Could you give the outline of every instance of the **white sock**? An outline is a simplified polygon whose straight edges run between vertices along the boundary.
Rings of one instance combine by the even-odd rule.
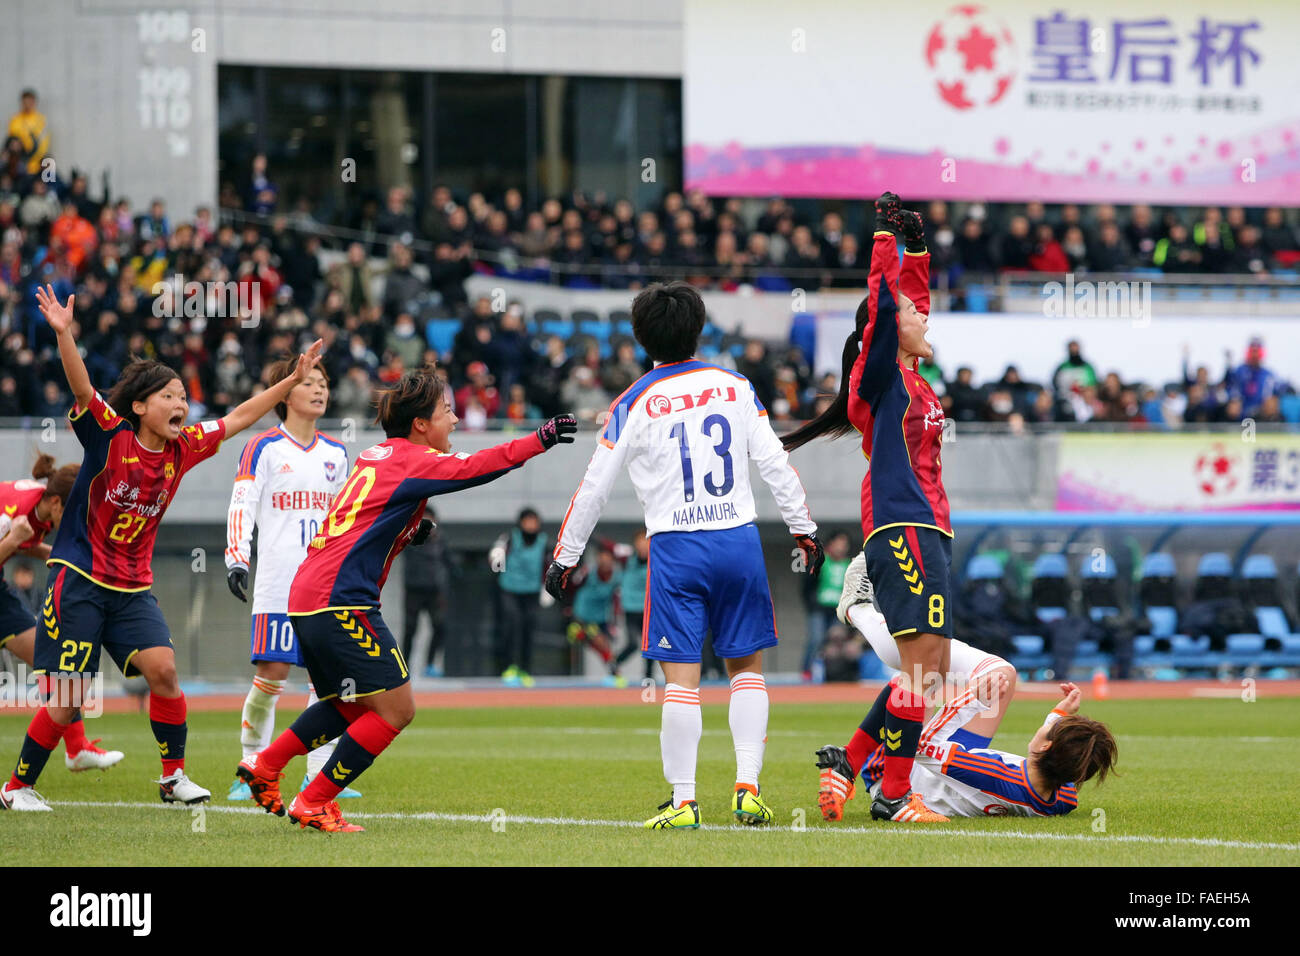
[[[897,670],[901,669],[901,660],[896,641],[892,636],[882,614],[868,602],[853,606],[848,612],[849,619],[866,639],[877,656],[885,666]]]
[[[276,704],[286,681],[265,679],[255,676],[242,710],[240,739],[244,759],[268,747],[274,734]]]
[[[763,674],[754,672],[742,672],[732,676],[729,712],[729,721],[733,739],[737,765],[736,783],[757,786],[765,749],[769,711],[769,699]]]
[[[699,742],[702,734],[702,720],[698,689],[689,689],[670,682],[666,687],[662,713],[661,736],[661,749],[665,779],[673,786],[673,807],[695,799],[695,781]]]
[[[308,780],[313,779],[324,767],[334,752],[336,741],[331,741],[309,752],[306,759],[307,765],[306,772]],[[309,692],[307,708],[317,703],[319,699],[315,693],[313,686],[309,685]]]

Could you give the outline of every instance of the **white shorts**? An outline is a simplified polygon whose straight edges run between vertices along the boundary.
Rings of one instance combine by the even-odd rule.
[[[901,660],[896,641],[892,636],[882,614],[869,603],[862,603],[849,608],[848,615],[852,623],[864,636],[882,663],[896,670],[901,668]],[[1005,659],[973,647],[958,639],[951,639],[949,679],[958,678],[957,683],[965,683],[999,666],[1012,667]]]

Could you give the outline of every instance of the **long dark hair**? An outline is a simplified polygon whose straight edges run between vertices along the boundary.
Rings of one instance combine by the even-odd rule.
[[[843,346],[839,390],[832,404],[818,416],[782,438],[782,443],[786,451],[792,451],[813,440],[825,436],[833,439],[842,437],[855,429],[848,416],[848,406],[851,372],[860,352],[860,343],[867,316],[867,302],[865,298],[859,307],[854,331],[846,339]]]
[[[135,401],[145,402],[148,397],[162,389],[173,380],[180,380],[181,376],[171,367],[160,361],[140,359],[130,363],[123,371],[107,398],[107,402],[117,414],[128,422],[134,430],[139,430],[139,417],[133,410],[132,406]]]

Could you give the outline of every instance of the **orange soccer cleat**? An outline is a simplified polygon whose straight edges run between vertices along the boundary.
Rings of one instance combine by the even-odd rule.
[[[915,822],[932,823],[949,822],[949,818],[928,808],[919,793],[909,790],[905,795],[893,800],[888,800],[878,793],[874,797],[871,807],[871,815],[873,819],[900,822]]]
[[[818,804],[825,820],[835,822],[841,820],[844,814],[844,804],[853,797],[855,792],[854,775],[848,761],[845,748],[828,745],[816,751],[818,759],[817,766],[821,771],[819,779]]]
[[[248,785],[252,800],[268,812],[278,816],[286,814],[279,788],[279,781],[283,774],[277,774],[274,779],[268,779],[260,775],[257,770],[257,756],[256,754],[240,762],[236,770],[237,777]]]
[[[300,795],[295,797],[288,810],[288,817],[302,828],[312,828],[327,832],[363,832],[364,828],[344,820],[337,802],[333,801],[314,807],[307,806]]]

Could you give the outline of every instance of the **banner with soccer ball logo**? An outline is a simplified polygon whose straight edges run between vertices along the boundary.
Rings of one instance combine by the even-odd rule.
[[[1057,511],[1130,511],[1134,512],[1300,510],[1300,435],[1255,434],[1246,431],[1168,435],[1064,434],[1058,449]]]
[[[1300,65],[1292,49],[1300,30],[1300,4],[1252,0],[1213,7],[1092,0],[1085,4],[1040,0],[958,4],[928,0],[892,4],[838,0],[801,5],[767,0],[686,0],[685,61],[686,185],[719,195],[872,197],[888,186],[905,197],[1192,204],[1291,205],[1300,194]]]

